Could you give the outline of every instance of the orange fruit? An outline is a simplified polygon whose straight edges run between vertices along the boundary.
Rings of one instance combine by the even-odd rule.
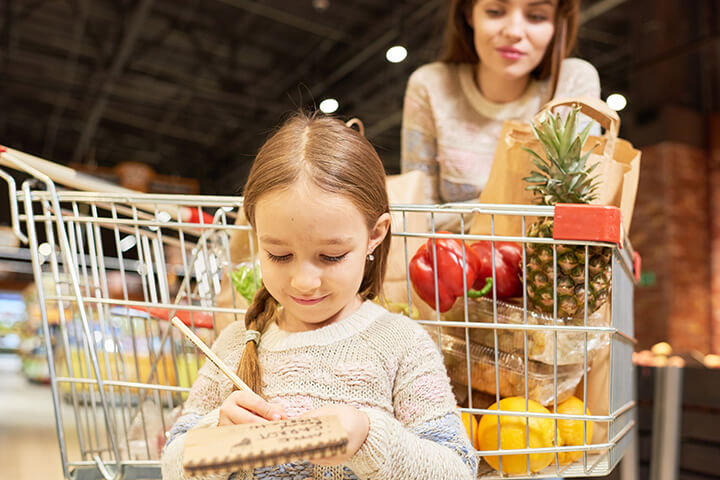
[[[476,441],[478,450],[519,449],[527,449],[529,436],[529,448],[545,448],[553,446],[554,430],[554,421],[549,418],[497,415],[487,414],[482,416],[478,425]],[[547,467],[554,460],[554,454],[549,453],[501,455],[502,463],[502,472],[510,474],[523,474],[528,472],[528,456],[530,472],[538,472]],[[528,400],[527,411],[525,397],[508,397],[495,404],[491,405],[488,409],[522,412],[550,413],[548,409],[533,400]],[[484,455],[483,457],[495,470],[500,471],[500,462],[497,455]],[[498,445],[498,424],[500,432],[500,449]]]
[[[467,432],[468,437],[476,450],[478,448],[476,439],[477,437],[478,423],[474,415],[466,412],[461,412],[461,418]]]
[[[593,421],[569,420],[557,420],[561,446],[579,446],[590,443],[593,433]],[[576,397],[572,396],[558,406],[557,413],[573,415],[583,415],[583,401]],[[570,452],[563,452],[558,454],[558,459],[561,464],[565,464],[573,462],[583,457],[583,451],[572,451]],[[586,427],[586,441],[583,441],[583,433],[584,435],[583,423]],[[589,409],[586,409],[586,415],[591,415]]]

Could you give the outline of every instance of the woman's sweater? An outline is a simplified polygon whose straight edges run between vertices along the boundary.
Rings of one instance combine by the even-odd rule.
[[[268,401],[283,405],[288,416],[294,417],[328,404],[347,404],[366,412],[370,420],[369,434],[359,451],[344,465],[329,467],[299,462],[235,473],[230,477],[236,479],[267,479],[282,478],[305,479],[415,479],[458,480],[475,478],[477,460],[459,416],[440,353],[425,330],[418,324],[404,316],[393,314],[367,300],[352,316],[317,330],[293,333],[281,330],[276,323],[271,323],[261,338],[258,353],[263,375],[263,393]],[[162,473],[165,480],[184,478],[182,460],[185,432],[192,428],[213,428],[217,425],[220,405],[233,389],[229,380],[210,362],[205,362],[184,406],[182,415],[173,427],[162,457]],[[244,326],[236,321],[223,331],[213,346],[214,352],[232,368],[236,370],[243,351]],[[229,473],[224,475],[209,475],[204,478],[228,478]]]
[[[549,81],[531,81],[522,97],[515,101],[506,103],[494,103],[485,98],[475,82],[472,65],[435,62],[419,68],[410,77],[405,94],[402,129],[402,172],[420,169],[427,173],[426,204],[472,201],[476,201],[487,182],[503,122],[507,120],[530,121],[549,98]],[[576,57],[563,60],[554,99],[584,95],[600,97],[600,85],[597,70],[589,63]]]

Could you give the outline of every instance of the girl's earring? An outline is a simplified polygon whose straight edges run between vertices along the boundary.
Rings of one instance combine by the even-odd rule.
[[[371,253],[367,255],[367,261],[370,262],[374,261],[375,258],[373,254]]]

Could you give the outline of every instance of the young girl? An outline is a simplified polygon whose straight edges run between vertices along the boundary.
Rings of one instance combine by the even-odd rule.
[[[204,364],[184,406],[183,415],[173,427],[162,457],[163,479],[183,478],[182,459],[185,433],[188,429],[273,420],[301,416],[337,415],[350,437],[347,453],[313,463],[298,462],[231,474],[235,479],[439,479],[458,480],[476,478],[477,461],[458,414],[455,401],[438,349],[421,326],[406,317],[390,313],[370,300],[380,294],[390,242],[390,218],[383,166],[373,147],[362,135],[333,118],[296,116],[279,129],[259,151],[244,190],[244,214],[257,235],[263,283],[245,317],[245,325],[236,322],[224,329],[212,348],[254,390],[253,394],[234,390],[229,380],[208,361]]]
[[[503,121],[511,119],[529,121],[548,100],[583,95],[600,97],[600,85],[597,70],[588,62],[575,58],[565,58],[575,43],[580,0],[452,0],[445,34],[445,51],[439,61],[421,67],[410,76],[405,95],[402,128],[402,171],[421,170],[427,172],[426,203],[476,201],[487,182]],[[436,229],[456,229],[454,224],[438,224]],[[457,216],[452,216],[448,221],[457,221]]]

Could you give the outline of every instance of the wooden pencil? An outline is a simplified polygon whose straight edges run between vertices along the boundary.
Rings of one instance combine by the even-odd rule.
[[[215,353],[176,316],[174,316],[170,322],[175,326],[191,341],[205,354],[207,358],[215,364],[218,368],[238,389],[252,392],[252,389],[243,382]]]

